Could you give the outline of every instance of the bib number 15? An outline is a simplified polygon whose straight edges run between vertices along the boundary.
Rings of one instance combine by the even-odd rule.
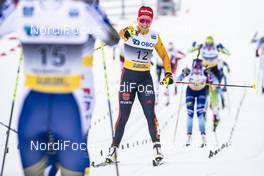
[[[57,67],[60,67],[64,65],[66,61],[66,53],[65,48],[61,47],[43,47],[39,49],[40,54],[41,58],[41,64],[45,66],[49,65],[50,64]]]

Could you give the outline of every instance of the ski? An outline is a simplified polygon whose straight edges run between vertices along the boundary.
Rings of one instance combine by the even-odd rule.
[[[204,143],[205,144],[201,144],[200,148],[204,148],[208,145]]]
[[[186,145],[185,143],[185,147],[188,147],[192,144],[187,143]]]
[[[163,161],[163,159],[159,160],[153,160],[153,166],[155,167],[160,166],[166,163]]]
[[[110,162],[102,161],[104,162],[98,163],[93,162],[92,161],[91,166],[95,168],[101,167],[105,167],[106,166],[115,164],[120,163],[120,161],[116,161]]]

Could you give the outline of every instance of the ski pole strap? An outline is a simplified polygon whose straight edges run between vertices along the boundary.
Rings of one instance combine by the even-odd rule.
[[[256,89],[256,85],[255,83],[251,85],[242,85],[226,84],[217,84],[209,83],[205,83],[206,84],[204,85],[213,86],[220,86],[233,87],[248,88]],[[187,85],[194,84],[198,85],[196,84],[204,84],[204,83],[196,82],[185,82],[177,81],[174,83],[179,84],[185,84]]]

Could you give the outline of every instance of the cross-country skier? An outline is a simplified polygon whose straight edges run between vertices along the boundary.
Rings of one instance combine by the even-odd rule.
[[[176,48],[175,47],[173,42],[169,42],[168,45],[168,54],[170,58],[171,68],[172,66],[172,72],[175,76],[177,68],[180,60],[186,57],[185,53],[184,53],[178,49]]]
[[[227,62],[222,59],[219,59],[218,64],[218,69],[222,78],[220,83],[223,83],[225,85],[227,84],[227,77],[230,72],[231,71],[229,66]],[[221,99],[222,108],[223,110],[226,106],[225,102],[224,93],[228,91],[227,90],[226,86],[225,86],[221,87],[220,95]]]
[[[171,68],[172,66],[172,72],[175,77],[176,75],[176,71],[179,64],[179,61],[184,58],[186,57],[185,53],[184,53],[178,49],[176,48],[175,47],[173,42],[169,42],[168,45],[168,54],[170,58]],[[175,96],[177,93],[177,87],[175,84],[174,91]]]
[[[231,70],[229,64],[225,61],[222,59],[220,60],[219,60],[218,64],[218,68],[221,73],[222,77],[222,82],[226,85],[227,83],[227,74],[229,74]],[[227,90],[227,89],[225,85],[222,89],[223,92],[226,92]]]
[[[82,1],[62,0],[56,0],[34,1],[26,0],[18,3],[15,11],[8,16],[4,16],[0,26],[0,36],[14,31],[18,33],[23,48],[25,71],[25,84],[28,89],[21,111],[18,124],[18,136],[21,160],[25,176],[43,175],[44,171],[48,164],[50,151],[56,154],[52,156],[56,164],[60,169],[61,175],[74,176],[88,175],[89,167],[90,163],[86,143],[87,130],[83,128],[80,107],[73,94],[74,91],[80,88],[83,71],[82,63],[88,61],[82,55],[92,54],[87,51],[87,46],[93,47],[93,39],[99,38],[108,45],[113,45],[118,43],[119,37],[106,18],[97,7],[88,5],[87,2]],[[54,145],[43,150],[39,148],[39,143],[48,145],[58,143]],[[1,14],[6,14],[1,5]],[[61,145],[62,148],[55,148]]]
[[[223,75],[220,68],[219,70],[219,62],[223,58],[220,58],[219,54],[221,53],[227,56],[230,56],[230,52],[220,43],[216,45],[212,36],[207,36],[205,40],[204,44],[197,44],[197,42],[193,42],[192,48],[188,51],[190,52],[194,52],[200,50],[200,52],[203,62],[203,64],[208,70],[217,79],[218,83],[221,83],[223,76]],[[219,121],[219,106],[220,101],[224,102],[221,104],[225,104],[225,102],[222,90],[218,87],[216,88],[210,88],[209,91],[210,99],[212,100],[210,104],[213,109],[214,115],[214,128],[213,130],[215,131]]]
[[[207,36],[205,41],[204,44],[197,44],[197,42],[193,42],[192,47],[189,51],[189,53],[194,52],[198,50],[200,50],[201,56],[203,61],[203,65],[208,69],[216,76],[219,81],[220,82],[221,82],[222,76],[220,70],[218,69],[219,55],[221,53],[225,55],[230,56],[230,52],[220,43],[216,45],[212,36]]]
[[[156,102],[156,106],[159,103],[160,97],[164,97],[162,96],[158,96],[163,92],[159,91],[161,90],[160,87],[161,86],[160,83],[162,81],[162,77],[164,77],[165,73],[163,61],[155,51],[154,50],[152,60],[154,64],[155,62],[156,70],[155,68],[156,72],[157,78],[156,84],[157,82],[156,87],[157,87],[156,91],[157,91],[155,100]],[[169,89],[166,89],[165,93],[164,91],[164,94],[167,99],[166,106],[170,105],[169,104],[169,97],[168,95]]]
[[[209,106],[212,111],[213,115],[213,132],[216,132],[216,130],[219,124],[220,120],[220,104],[222,97],[221,98],[221,93],[218,93],[221,91],[221,87],[217,86],[209,86],[209,90],[207,96],[209,96]],[[219,84],[218,78],[209,70],[207,70],[207,75],[209,80],[211,80],[211,82],[215,84]]]
[[[259,39],[256,39],[256,37],[257,33],[252,40],[251,42],[254,43],[259,43],[257,44],[256,53],[256,57],[259,58],[260,61],[259,66],[261,74],[261,80],[262,78],[261,82],[262,92],[264,95],[264,36]]]
[[[205,83],[212,82],[212,80],[209,80],[207,75],[202,64],[202,60],[200,59],[194,59],[191,70],[187,67],[183,69],[181,74],[177,77],[177,81],[187,80],[189,84],[188,85],[186,92],[186,96],[187,116],[187,138],[186,146],[189,146],[191,143],[191,139],[193,131],[193,119],[195,111],[194,108],[196,103],[196,112],[199,122],[199,128],[201,136],[202,141],[201,143],[201,147],[205,147],[206,145],[206,139],[205,118],[206,103],[207,97],[206,99],[208,89],[208,85],[207,87]]]
[[[155,103],[155,95],[152,78],[150,72],[151,59],[154,48],[163,61],[166,73],[163,82],[166,85],[173,84],[171,69],[169,58],[165,48],[158,33],[150,29],[153,18],[153,10],[149,7],[143,6],[138,11],[137,26],[129,26],[120,31],[119,35],[122,38],[124,50],[124,55],[125,59],[123,72],[121,78],[121,82],[119,94],[119,115],[115,127],[115,133],[109,153],[106,158],[106,163],[111,163],[116,160],[116,154],[124,132],[125,126],[128,120],[135,97],[137,95],[142,107],[148,123],[149,132],[153,143],[154,155],[153,165],[158,165],[163,158],[163,154],[161,152],[160,136],[158,126],[158,121],[154,111]]]
[[[172,68],[172,72],[173,76],[176,76],[176,71],[179,64],[179,61],[185,57],[186,55],[181,51],[176,48],[175,49],[174,43],[170,41],[168,44],[167,49],[170,60],[171,68]],[[166,89],[165,96],[167,97],[167,101],[166,105],[167,107],[170,103],[170,90],[168,89]],[[178,94],[177,93],[177,87],[175,83],[174,90],[174,95]],[[164,67],[159,67],[162,68]],[[158,69],[158,66],[157,67]]]

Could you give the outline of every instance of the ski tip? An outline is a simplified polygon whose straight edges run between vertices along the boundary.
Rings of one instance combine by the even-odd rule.
[[[256,89],[257,87],[256,83],[252,84],[251,88]]]

